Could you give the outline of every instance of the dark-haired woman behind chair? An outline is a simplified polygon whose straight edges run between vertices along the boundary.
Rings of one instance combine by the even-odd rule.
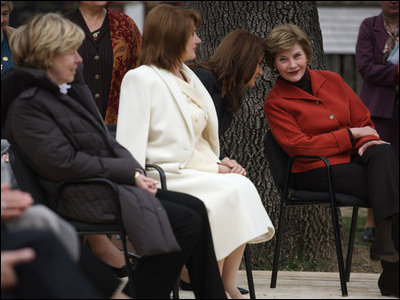
[[[374,213],[376,228],[375,239],[370,249],[371,259],[381,261],[383,270],[378,282],[382,295],[399,295],[398,284],[399,206],[399,163],[393,147],[386,142],[380,139],[371,120],[369,111],[349,86],[336,73],[308,69],[307,64],[311,59],[311,44],[305,33],[295,25],[282,25],[273,29],[266,38],[267,56],[267,65],[280,74],[264,103],[264,108],[270,128],[277,141],[289,156],[300,155],[321,155],[326,157],[331,165],[334,187],[337,192],[355,195],[369,201]],[[327,190],[325,174],[320,161],[299,161],[293,164],[293,170],[296,187],[311,190]]]
[[[238,113],[241,107],[244,89],[248,87],[254,87],[257,79],[263,74],[261,63],[264,57],[265,48],[262,40],[255,35],[244,29],[238,29],[232,31],[224,37],[212,56],[209,60],[196,63],[188,64],[204,85],[212,98],[216,109],[218,120],[218,133],[220,140],[232,124],[234,115]],[[221,147],[220,152],[221,165],[225,166],[231,173],[235,173],[247,176],[247,171],[235,159],[231,159],[231,154],[229,150]],[[242,294],[247,294],[246,289],[238,288]]]
[[[224,37],[212,56],[209,60],[189,65],[194,71],[208,91],[211,96],[215,106],[218,118],[219,130],[219,134],[220,140],[230,126],[233,120],[233,116],[241,109],[243,94],[246,87],[254,87],[257,79],[264,74],[260,65],[264,57],[265,48],[263,42],[260,38],[244,29],[238,29],[232,31]],[[229,158],[228,149],[220,149],[220,154],[221,164],[229,168],[231,173],[237,173],[246,176],[247,174],[246,170],[234,160]]]

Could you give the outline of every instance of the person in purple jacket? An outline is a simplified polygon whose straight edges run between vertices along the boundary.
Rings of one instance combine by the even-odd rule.
[[[356,60],[357,68],[363,79],[361,90],[359,96],[370,111],[372,120],[381,139],[391,143],[394,147],[398,156],[399,150],[399,117],[398,113],[399,107],[398,81],[399,65],[388,62],[388,58],[396,45],[399,41],[398,28],[399,30],[399,1],[379,1],[382,8],[382,13],[365,19],[360,26],[358,38],[356,46]],[[368,213],[362,236],[362,240],[372,242],[374,238],[374,222],[372,210],[368,208]]]
[[[365,19],[360,26],[356,47],[356,60],[357,68],[363,79],[363,81],[360,93],[360,97],[371,113],[371,118],[381,139],[391,143],[394,147],[398,156],[399,150],[399,92],[398,88],[399,80],[399,65],[388,62],[388,58],[395,47],[399,42],[399,1],[379,1],[383,11],[378,15],[370,17]],[[373,241],[374,237],[374,227],[375,227],[372,209],[368,209],[368,213],[362,236],[363,241]],[[384,262],[382,266],[389,278],[394,271],[398,269],[398,262],[393,264]]]
[[[358,38],[356,46],[356,60],[357,68],[363,79],[363,82],[360,93],[360,97],[371,112],[372,119],[380,136],[380,138],[392,144],[398,153],[399,148],[398,139],[399,135],[398,102],[398,76],[399,68],[398,64],[392,64],[386,60],[399,40],[398,30],[399,28],[399,1],[380,1],[382,9],[382,13],[376,16],[370,17],[365,19],[360,26]]]

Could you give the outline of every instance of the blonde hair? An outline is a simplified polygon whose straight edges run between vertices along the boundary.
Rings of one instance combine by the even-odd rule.
[[[297,45],[301,47],[305,53],[309,63],[311,62],[312,56],[312,51],[311,44],[307,36],[298,26],[291,24],[286,24],[282,25],[279,25],[272,29],[268,35],[265,40],[266,52],[266,62],[268,67],[274,69],[275,56],[279,53],[283,51],[288,50]]]
[[[11,13],[12,9],[13,11],[13,5],[11,1],[1,1],[1,7],[6,7],[7,5],[7,7]]]
[[[77,50],[83,42],[85,35],[81,28],[57,13],[49,13],[45,14],[39,14],[35,15],[25,24],[16,29],[10,39],[10,46],[14,63],[16,66],[33,68],[45,71],[49,70],[52,66],[52,62],[55,56],[66,53],[73,50]]]
[[[179,64],[182,57],[186,49],[186,45],[193,30],[193,26],[198,27],[201,23],[201,16],[197,11],[171,5],[161,4],[152,9],[146,17],[143,33],[142,47],[140,57],[140,65],[154,65],[160,68],[170,71]]]

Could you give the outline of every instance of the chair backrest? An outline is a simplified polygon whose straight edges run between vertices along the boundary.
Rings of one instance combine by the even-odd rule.
[[[37,203],[47,205],[44,191],[37,181],[37,176],[30,166],[26,163],[24,158],[14,145],[11,145],[8,150],[9,154],[10,164],[12,169],[19,188],[23,191],[28,192],[31,194],[36,204]]]
[[[276,141],[272,134],[270,130],[268,130],[264,138],[264,152],[269,162],[269,164],[274,181],[281,194],[284,188],[286,173],[289,157],[283,150]]]

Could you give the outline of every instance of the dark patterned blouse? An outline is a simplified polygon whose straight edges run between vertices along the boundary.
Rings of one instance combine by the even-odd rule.
[[[90,32],[78,8],[71,13],[65,16],[78,25],[84,30],[86,37],[79,51],[83,59],[85,80],[101,113],[107,124],[116,124],[118,112],[120,87],[123,77],[127,71],[136,67],[138,62],[139,54],[141,43],[141,35],[136,25],[132,19],[126,15],[122,13],[107,9],[107,14],[101,28],[93,32]]]

